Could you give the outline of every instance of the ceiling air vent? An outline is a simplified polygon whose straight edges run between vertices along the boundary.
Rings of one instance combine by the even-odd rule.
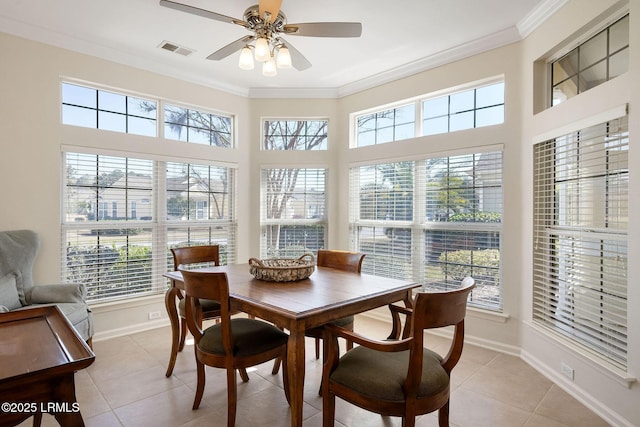
[[[187,48],[171,42],[165,41],[164,41],[158,46],[162,49],[179,54],[185,56],[189,56],[192,52],[193,54],[194,50]]]

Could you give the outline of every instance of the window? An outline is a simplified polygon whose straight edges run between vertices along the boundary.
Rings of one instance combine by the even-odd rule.
[[[552,330],[620,368],[627,368],[627,245],[629,181],[628,158],[629,139],[627,116],[534,145],[534,281],[533,318],[536,323]]]
[[[156,123],[156,102],[154,101],[67,83],[62,83],[62,123],[65,124],[139,135],[157,137]]]
[[[560,58],[551,63],[551,105],[556,105],[566,100],[601,84],[626,72],[629,66],[629,14],[628,14]]]
[[[404,106],[368,114],[357,117],[357,146],[360,147],[396,141],[415,137],[415,105],[412,103]]]
[[[263,120],[263,144],[262,148],[265,150],[327,150],[327,142],[328,120]]]
[[[261,257],[298,257],[308,252],[314,253],[324,247],[327,226],[326,211],[326,169],[304,169],[292,168],[290,169],[262,169],[261,174],[261,204],[262,208],[261,217]]]
[[[235,220],[233,212],[234,170],[227,167],[168,162],[93,154],[64,153],[64,214],[62,227],[64,247],[62,263],[63,280],[87,284],[89,301],[102,301],[161,292],[166,288],[166,280],[162,276],[172,265],[169,247],[215,243],[220,245],[221,263],[235,262]]]
[[[425,100],[422,103],[423,135],[432,135],[499,124],[504,123],[504,82],[493,84],[453,94]]]
[[[164,110],[165,138],[227,148],[232,146],[232,121],[231,117],[218,115],[192,109],[170,105],[165,105]]]
[[[416,280],[428,288],[445,289],[458,285],[464,276],[473,276],[478,284],[469,301],[470,305],[495,310],[502,310],[502,294],[500,280],[500,243],[502,208],[502,152],[490,152],[474,154],[354,167],[350,171],[351,188],[350,193],[351,226],[356,249],[368,254],[363,264],[363,272],[388,277],[398,277]]]
[[[421,100],[396,107],[368,113],[354,115],[354,125],[356,129],[356,147],[361,147],[403,140],[422,135],[426,136],[500,124],[504,123],[504,80],[495,83],[480,85],[476,84],[470,89],[429,98],[423,96]]]

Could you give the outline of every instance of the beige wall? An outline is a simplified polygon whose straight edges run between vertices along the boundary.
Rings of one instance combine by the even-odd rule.
[[[1,198],[0,229],[32,228],[41,234],[42,246],[34,276],[39,283],[56,281],[60,271],[60,146],[107,147],[117,151],[233,162],[239,164],[239,230],[238,261],[259,254],[259,196],[260,168],[288,165],[329,167],[329,247],[348,248],[348,168],[351,163],[412,156],[500,144],[504,147],[505,198],[502,249],[505,317],[471,311],[468,320],[468,338],[475,343],[518,354],[615,425],[640,425],[640,391],[637,382],[629,385],[621,374],[604,369],[579,350],[570,348],[537,329],[531,323],[532,146],[535,136],[592,116],[622,103],[630,103],[630,134],[631,194],[640,194],[640,156],[635,135],[640,135],[640,89],[640,26],[634,16],[640,16],[640,0],[631,0],[631,72],[548,111],[534,110],[534,63],[618,4],[612,0],[571,0],[558,13],[520,42],[339,99],[248,99],[102,60],[0,34],[0,46],[3,56],[0,84],[0,126],[2,130],[0,165]],[[226,112],[237,116],[238,150],[220,150],[122,134],[115,138],[107,132],[60,125],[59,82],[62,76]],[[502,125],[353,150],[349,150],[349,113],[500,75],[505,75],[507,115]],[[261,117],[317,117],[330,119],[329,151],[309,153],[276,153],[259,151]],[[153,297],[95,308],[98,339],[164,323],[151,323],[147,318],[148,311],[164,311],[162,297]],[[629,309],[629,377],[640,376],[640,312]],[[630,223],[629,259],[640,259],[640,223]],[[629,308],[640,306],[640,288],[630,279]],[[567,363],[575,369],[575,380],[570,382],[560,375],[560,363]],[[639,217],[640,197],[630,199],[630,218]],[[639,263],[630,263],[629,278],[640,277]]]

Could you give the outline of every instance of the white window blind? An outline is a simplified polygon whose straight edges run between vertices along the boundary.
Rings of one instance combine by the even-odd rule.
[[[261,257],[298,257],[308,252],[316,253],[318,249],[323,248],[325,243],[327,225],[326,212],[326,169],[318,168],[276,168],[261,170]]]
[[[627,359],[627,258],[628,192],[628,125],[626,116],[534,145],[534,284],[533,315],[534,321],[564,336],[618,367],[625,368]]]
[[[66,281],[84,283],[88,287],[88,301],[101,301],[162,292],[168,283],[161,274],[173,268],[169,247],[215,243],[220,244],[222,262],[234,262],[236,233],[234,210],[234,169],[225,167],[168,162],[93,154],[65,153],[64,160],[64,214],[62,228],[62,241],[65,245],[62,257],[62,278]]]
[[[430,288],[445,289],[457,287],[464,276],[474,276],[478,284],[469,302],[473,306],[494,310],[502,310],[502,292],[500,278],[500,238],[502,211],[502,152],[489,152],[356,167],[350,169],[351,221],[355,249],[367,253],[362,271],[376,275],[415,280]]]

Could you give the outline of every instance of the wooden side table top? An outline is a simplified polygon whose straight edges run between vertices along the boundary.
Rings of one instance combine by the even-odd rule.
[[[0,385],[29,377],[41,376],[46,377],[63,373],[76,371],[88,367],[95,360],[95,355],[73,328],[61,311],[55,305],[21,310],[3,314],[0,318]]]

